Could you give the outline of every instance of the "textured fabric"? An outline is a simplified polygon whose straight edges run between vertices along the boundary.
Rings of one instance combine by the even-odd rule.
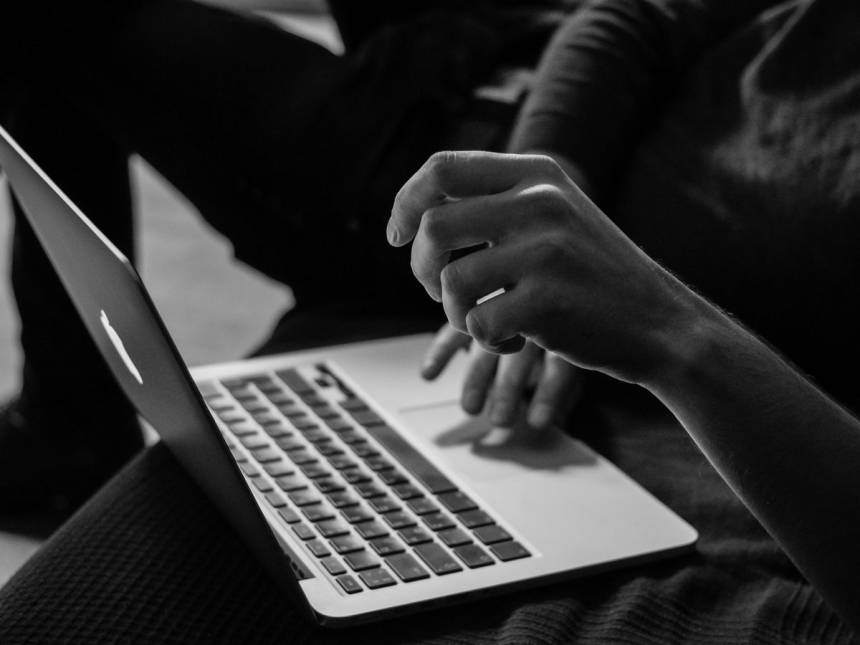
[[[570,422],[588,441],[700,530],[701,539],[694,553],[665,561],[355,629],[337,632],[320,628],[298,613],[162,445],[152,448],[125,469],[49,541],[0,592],[0,643],[175,643],[459,643],[803,643],[849,643],[850,633],[723,483],[678,425],[643,393],[592,380],[587,401]],[[322,319],[317,311],[285,317],[270,348],[299,346],[297,332],[315,325],[329,340],[349,313],[329,310]],[[363,334],[354,331],[341,339],[367,337],[371,323],[379,336],[395,327],[412,332],[429,322],[386,324],[366,318]]]

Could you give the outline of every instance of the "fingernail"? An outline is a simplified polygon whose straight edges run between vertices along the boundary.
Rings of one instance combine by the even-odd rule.
[[[493,407],[491,414],[491,422],[497,425],[502,426],[510,424],[513,410],[513,407],[510,401],[497,401]]]
[[[481,398],[481,393],[477,390],[472,389],[464,391],[462,397],[461,404],[464,410],[465,411],[470,414],[478,414],[481,410],[483,402]]]
[[[544,404],[535,404],[530,410],[528,416],[528,422],[530,426],[537,429],[541,429],[547,426],[551,422],[552,412],[551,406]]]
[[[392,219],[389,219],[387,226],[386,233],[389,244],[393,245],[397,245],[399,241],[399,232],[397,228]]]

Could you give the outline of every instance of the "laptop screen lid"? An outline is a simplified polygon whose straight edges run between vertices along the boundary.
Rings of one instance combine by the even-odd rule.
[[[311,575],[282,550],[258,508],[202,398],[136,271],[129,261],[86,217],[0,126],[0,164],[34,231],[89,332],[119,385],[140,414],[156,429],[171,451],[280,583],[306,607],[307,601],[296,582],[296,576],[305,577]]]

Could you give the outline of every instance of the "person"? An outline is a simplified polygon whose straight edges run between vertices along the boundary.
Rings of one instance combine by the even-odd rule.
[[[0,119],[22,146],[127,256],[135,257],[128,155],[138,152],[185,195],[215,229],[229,239],[237,257],[272,278],[290,285],[301,309],[317,308],[332,298],[383,302],[382,293],[403,292],[403,308],[428,311],[406,288],[409,272],[395,271],[368,224],[378,219],[411,167],[446,141],[454,146],[465,121],[485,124],[472,145],[502,147],[515,107],[484,115],[470,93],[503,65],[531,64],[552,28],[543,3],[504,2],[454,8],[442,0],[408,4],[382,1],[360,6],[336,0],[330,4],[348,50],[342,57],[258,18],[192,2],[152,0],[120,4],[92,0],[76,7],[55,1],[46,8],[16,2],[6,8],[0,41],[5,65],[0,78]],[[73,509],[138,449],[142,438],[134,415],[101,360],[15,201],[16,223],[12,259],[12,283],[21,321],[22,393],[0,410],[0,512],[58,506]]]
[[[297,642],[525,642],[851,642],[857,600],[841,584],[857,569],[855,555],[841,551],[856,535],[850,470],[855,422],[831,397],[856,410],[856,285],[857,139],[857,11],[846,0],[729,3],[694,0],[601,0],[568,17],[548,48],[509,145],[514,156],[460,153],[438,155],[404,186],[394,208],[399,246],[416,236],[411,249],[424,284],[451,313],[451,324],[429,355],[427,374],[443,367],[447,353],[474,332],[495,373],[524,339],[557,355],[559,363],[589,374],[585,395],[568,431],[587,431],[598,449],[700,531],[696,553],[471,605],[339,632],[316,629],[284,599],[162,447],[154,446],[84,508],[0,593],[0,634],[12,643],[63,632],[84,640],[282,642],[285,633]],[[302,342],[301,331],[340,328],[340,320],[320,316],[301,327],[297,317],[284,321],[281,349]],[[634,389],[596,377],[595,369],[646,386],[677,413],[687,432]],[[784,555],[784,548],[843,616],[839,618]],[[447,248],[462,245],[461,226],[472,243],[449,266]],[[738,500],[737,492],[781,542],[782,550]],[[383,333],[398,328],[403,312],[395,311]],[[499,286],[505,293],[474,306]],[[816,388],[798,370],[815,375]],[[427,200],[426,187],[441,188]]]
[[[726,482],[834,608],[856,629],[860,628],[860,598],[851,573],[860,570],[856,546],[860,538],[860,476],[860,420],[755,334],[699,294],[649,256],[582,192],[563,167],[578,176],[578,166],[567,154],[570,143],[559,137],[550,155],[503,155],[484,152],[451,152],[434,154],[397,194],[387,231],[389,242],[397,248],[411,242],[411,268],[431,298],[442,304],[451,328],[495,354],[517,354],[529,342],[578,367],[642,386],[663,403],[675,416]],[[813,52],[804,49],[806,68],[791,69],[791,98],[836,92],[839,85],[828,81],[860,78],[860,54],[846,25],[837,25],[837,16],[857,28],[855,8],[837,0],[814,0],[797,6],[754,70],[763,75],[786,73],[775,66],[797,62],[792,51],[812,33],[824,33],[824,26],[836,27],[823,49],[829,52],[826,62],[839,62],[839,72],[821,70]],[[782,139],[779,152],[792,161],[819,154],[816,150],[788,148]],[[829,261],[837,271],[844,268],[838,240],[831,240]],[[831,196],[814,177],[805,188],[826,202]],[[813,294],[799,293],[788,305],[801,310]],[[752,118],[756,117],[751,89],[742,87]],[[838,121],[821,120],[816,125],[840,133]],[[856,316],[852,302],[831,303]],[[787,217],[783,242],[795,234]],[[855,146],[855,140],[831,138],[845,146]],[[783,279],[791,279],[791,267],[782,265]],[[445,358],[451,347],[432,352]],[[853,123],[858,106],[854,100],[850,118]],[[860,151],[855,147],[848,154],[856,160]],[[763,126],[775,130],[765,116]],[[801,244],[784,251],[799,252]],[[827,284],[818,274],[819,288]]]

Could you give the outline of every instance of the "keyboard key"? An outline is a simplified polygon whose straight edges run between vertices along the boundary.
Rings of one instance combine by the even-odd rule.
[[[293,433],[285,424],[281,423],[279,424],[274,424],[263,427],[264,431],[271,437],[275,439],[292,437]]]
[[[268,412],[269,408],[257,400],[253,399],[249,399],[249,400],[241,402],[241,405],[245,411],[251,414],[259,413],[264,412]]]
[[[461,523],[468,528],[475,528],[481,526],[493,524],[494,520],[485,512],[477,508],[476,510],[468,511],[458,514],[457,516]]]
[[[453,552],[470,568],[477,568],[494,564],[494,561],[480,546],[473,544],[460,546],[453,549]]]
[[[278,408],[280,414],[287,418],[291,423],[298,420],[306,419],[308,416],[304,409],[299,407],[295,404],[279,405]]]
[[[300,440],[292,437],[276,439],[276,443],[284,452],[292,452],[306,449],[306,444]]]
[[[346,572],[347,570],[337,558],[332,556],[328,557],[324,557],[321,562],[330,575],[337,576]]]
[[[333,456],[329,458],[329,462],[334,469],[341,470],[356,467],[357,463],[346,455],[342,454],[338,454]]]
[[[363,507],[355,506],[357,507],[345,508],[341,509],[341,515],[350,523],[354,524],[372,519],[374,516]]]
[[[324,421],[328,427],[332,430],[336,432],[340,432],[353,429],[353,425],[340,417],[333,417],[329,418],[324,418]]]
[[[336,492],[344,491],[345,487],[342,482],[332,477],[329,477],[321,479],[314,480],[314,484],[319,491],[325,494]]]
[[[300,465],[317,462],[318,461],[315,456],[308,451],[304,450],[297,450],[289,453],[288,452],[288,456],[296,465]]]
[[[288,369],[286,370],[277,371],[276,374],[289,388],[298,394],[312,393],[314,390],[302,376],[294,369]]]
[[[314,539],[306,543],[307,548],[310,550],[313,555],[319,558],[322,558],[330,555],[332,553],[324,543],[317,539]]]
[[[510,539],[510,541],[503,542],[491,545],[490,549],[501,561],[508,561],[528,557],[532,554],[519,543]]]
[[[374,539],[369,542],[374,551],[381,556],[387,556],[404,552],[405,550],[401,543],[395,538],[391,536],[387,536]]]
[[[232,455],[234,459],[237,463],[243,463],[248,461],[247,456],[242,452],[234,447],[230,450]]]
[[[394,429],[386,424],[368,426],[367,432],[397,459],[400,465],[413,475],[434,494],[456,490],[456,486],[423,455],[410,444]]]
[[[386,459],[380,456],[366,458],[365,463],[372,471],[376,472],[389,470],[393,468],[393,464]]]
[[[334,492],[328,495],[328,498],[335,508],[343,508],[359,504],[359,500],[348,492]]]
[[[355,454],[363,459],[379,456],[380,453],[370,444],[366,442],[362,442],[351,446]]]
[[[266,393],[267,398],[271,403],[275,405],[290,404],[294,402],[294,399],[285,393],[281,391]]]
[[[473,541],[466,532],[459,528],[453,528],[438,532],[439,539],[447,546],[450,547],[460,546],[465,544],[469,544]]]
[[[201,395],[205,398],[216,396],[220,396],[221,393],[215,381],[201,381],[196,383]]]
[[[287,523],[292,524],[300,521],[301,517],[293,509],[289,508],[283,508],[278,511],[279,514]]]
[[[299,507],[315,504],[322,502],[322,498],[315,492],[310,490],[305,489],[291,492],[288,495],[292,503]]]
[[[446,509],[453,513],[459,513],[477,508],[477,505],[470,498],[460,491],[455,491],[439,495],[438,500]]]
[[[342,471],[342,477],[351,484],[357,484],[372,481],[368,474],[361,470],[356,468]]]
[[[319,425],[314,421],[307,417],[300,417],[298,418],[290,419],[291,422],[296,429],[303,432],[319,429]]]
[[[418,497],[423,497],[423,492],[412,484],[407,483],[393,486],[392,489],[395,494],[401,499],[406,500]]]
[[[326,444],[317,445],[316,448],[319,453],[324,456],[328,457],[336,455],[340,455],[344,454],[342,449],[339,448],[337,444],[331,443],[324,443]]]
[[[361,483],[354,486],[355,491],[361,496],[366,499],[385,495],[385,491],[374,483]]]
[[[388,535],[388,529],[376,520],[375,520],[355,524],[354,528],[359,535],[365,539],[368,540]]]
[[[265,496],[270,505],[276,508],[286,506],[286,501],[279,492],[274,492],[267,493]]]
[[[252,457],[258,462],[262,464],[282,461],[283,457],[281,452],[273,447],[267,447],[253,450],[251,452]]]
[[[240,437],[251,435],[258,434],[258,430],[257,426],[249,422],[240,422],[242,423],[230,424],[229,429],[235,436]]]
[[[333,538],[329,540],[329,542],[334,550],[339,554],[344,554],[364,549],[364,541],[353,535],[347,535]]]
[[[281,418],[277,415],[271,412],[262,412],[251,415],[255,422],[262,426],[281,423]]]
[[[415,546],[414,550],[436,575],[443,575],[463,570],[462,568],[448,553],[443,547],[435,543],[429,543]]]
[[[290,475],[279,477],[275,480],[278,486],[285,492],[291,492],[306,489],[307,485],[305,481],[294,475]]]
[[[407,506],[417,515],[423,515],[431,513],[435,513],[439,511],[439,507],[430,500],[426,498],[421,498],[417,499],[414,499],[407,502]]]
[[[402,511],[395,511],[383,515],[385,522],[394,529],[399,529],[416,525],[415,520],[408,514]]]
[[[303,523],[297,523],[292,526],[293,531],[300,539],[305,540],[309,540],[315,538],[316,536],[315,532],[307,525]]]
[[[324,520],[333,519],[335,516],[333,511],[325,505],[320,504],[301,507],[302,512],[308,520],[314,523],[320,522]]]
[[[218,417],[226,424],[237,423],[246,421],[247,417],[244,413],[234,409],[227,409],[229,410],[224,410],[217,413]]]
[[[254,434],[252,435],[246,435],[239,438],[240,443],[246,448],[250,450],[256,450],[270,446],[268,440],[259,434]]]
[[[391,486],[402,483],[407,481],[406,477],[399,471],[395,469],[387,470],[377,473],[377,475],[384,484]]]
[[[405,582],[409,582],[417,580],[429,578],[429,574],[413,556],[407,553],[403,553],[398,555],[392,555],[385,558],[385,562],[388,564],[398,577]]]
[[[316,525],[320,534],[327,538],[331,538],[349,534],[349,526],[337,519],[318,522]]]
[[[453,528],[455,525],[451,518],[441,513],[435,513],[433,514],[428,514],[421,517],[422,521],[427,525],[427,527],[434,531],[438,531],[446,529]]]
[[[388,495],[372,499],[368,501],[369,505],[378,513],[387,513],[393,511],[397,511],[401,510],[401,506]]]
[[[327,402],[323,401],[323,404],[312,406],[315,414],[322,419],[329,419],[340,418],[340,412],[330,406]]]
[[[359,410],[350,412],[354,420],[361,425],[365,427],[376,425],[384,423],[384,420],[376,413],[368,409],[364,410]]]
[[[318,463],[308,463],[300,466],[300,468],[306,477],[310,479],[316,479],[331,476],[332,472],[326,467]]]
[[[414,527],[410,528],[406,528],[398,532],[400,536],[408,545],[412,546],[432,541],[432,537],[420,527]]]
[[[303,431],[303,434],[306,440],[314,444],[319,444],[332,441],[332,437],[328,433],[318,428],[311,430]]]
[[[473,532],[475,536],[485,544],[492,544],[507,541],[512,539],[512,537],[504,528],[494,524],[475,529]]]
[[[301,394],[300,397],[305,404],[311,407],[323,406],[327,404],[327,401],[319,395],[314,392],[309,393]]]
[[[261,471],[254,464],[249,462],[245,462],[240,465],[240,467],[244,474],[249,477],[257,477],[261,475]]]
[[[293,474],[294,470],[290,464],[283,460],[279,462],[274,462],[263,465],[263,470],[272,477],[280,477]]]
[[[377,567],[381,564],[379,559],[373,554],[366,550],[361,550],[344,555],[344,560],[349,567],[355,571],[360,571]]]
[[[367,410],[368,408],[367,404],[363,400],[356,398],[343,400],[339,404],[344,410],[351,411]]]
[[[376,568],[359,573],[359,577],[366,586],[371,589],[375,589],[395,585],[397,581],[383,568]]]
[[[351,575],[341,575],[335,579],[344,591],[349,594],[357,593],[363,591],[361,585]]]
[[[349,430],[339,434],[340,439],[345,443],[350,444],[363,444],[367,443],[365,437],[353,430]]]
[[[269,492],[273,490],[273,486],[267,480],[260,477],[249,479],[260,492],[265,493]]]

